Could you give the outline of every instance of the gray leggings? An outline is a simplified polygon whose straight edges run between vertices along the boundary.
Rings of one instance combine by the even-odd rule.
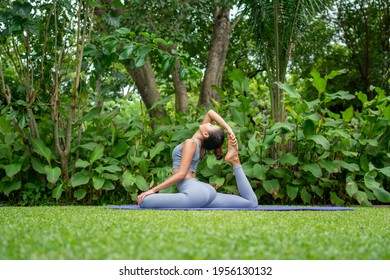
[[[199,181],[193,178],[180,181],[177,185],[179,193],[160,193],[147,196],[145,198],[139,205],[142,208],[252,208],[257,206],[258,204],[257,198],[243,170],[241,165],[233,168],[236,180],[238,190],[241,195],[236,195],[217,193],[215,189],[210,185]]]

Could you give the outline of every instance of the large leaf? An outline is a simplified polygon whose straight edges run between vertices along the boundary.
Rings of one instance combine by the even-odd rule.
[[[89,166],[90,164],[90,162],[82,160],[83,159],[78,159],[75,164],[75,167],[78,168],[85,168]]]
[[[229,79],[233,81],[235,81],[242,82],[246,77],[246,75],[243,70],[239,69],[236,69],[234,70],[230,73],[228,75]]]
[[[287,185],[286,190],[288,196],[292,201],[295,200],[296,197],[299,191],[299,188],[295,186],[289,185]]]
[[[355,194],[354,198],[358,201],[360,205],[367,206],[372,206],[372,205],[369,201],[366,193],[361,191],[359,191]]]
[[[101,176],[104,177],[104,178],[109,180],[112,181],[120,180],[121,177],[117,176],[119,175],[108,173],[102,173]]]
[[[58,167],[51,168],[50,166],[45,166],[45,170],[47,179],[50,183],[55,184],[59,178],[61,174],[61,169]]]
[[[129,146],[124,140],[120,139],[116,145],[114,147],[112,151],[112,157],[117,158],[118,158],[126,154],[129,148]]]
[[[378,169],[377,169],[378,171],[390,178],[390,166],[387,167]]]
[[[374,189],[373,191],[378,201],[385,203],[389,203],[390,201],[390,193],[384,189],[382,188],[376,188],[378,189]]]
[[[353,172],[359,171],[360,169],[358,165],[354,163],[348,163],[344,161],[339,160],[335,160],[334,163],[335,163],[342,167],[343,168]]]
[[[189,72],[188,68],[183,66],[184,65],[181,65],[179,71],[179,77],[181,81],[183,81],[187,79]]]
[[[324,192],[324,189],[323,188],[316,185],[310,185],[312,191],[318,195],[320,197],[322,197]]]
[[[344,200],[343,200],[334,192],[330,192],[330,199],[332,204],[335,205],[340,206],[344,205]]]
[[[84,198],[86,194],[87,193],[85,189],[79,189],[74,193],[74,197],[78,200],[80,200]]]
[[[90,156],[90,162],[91,164],[97,160],[102,158],[103,156],[104,149],[103,145],[97,145],[93,151]]]
[[[32,166],[34,170],[41,174],[46,174],[45,168],[44,168],[45,166],[41,163],[39,159],[35,158],[32,158],[31,160]]]
[[[266,191],[274,196],[276,196],[277,195],[280,188],[279,181],[275,179],[271,179],[273,180],[267,180],[263,181],[263,186]]]
[[[313,69],[310,74],[313,78],[313,80],[312,85],[317,89],[318,93],[322,93],[325,92],[327,83],[325,79],[321,77],[319,72],[317,70]]]
[[[358,190],[358,188],[356,182],[353,181],[352,177],[349,176],[347,179],[346,190],[350,197],[352,197],[357,194]]]
[[[8,195],[13,191],[20,189],[21,185],[21,181],[14,181],[12,182],[5,182],[4,184],[3,191],[6,196],[10,196]]]
[[[136,184],[139,190],[140,189],[142,191],[147,191],[149,188],[146,181],[143,176],[137,175],[136,178]]]
[[[58,199],[61,197],[63,191],[63,187],[61,184],[57,186],[53,189],[52,194],[53,198]]]
[[[341,171],[340,166],[336,163],[329,161],[320,160],[319,162],[320,166],[330,173],[339,173]]]
[[[305,189],[307,188],[303,188],[300,192],[300,196],[304,203],[305,202],[307,204],[311,203],[311,201],[312,195]]]
[[[295,125],[290,123],[281,122],[277,122],[271,127],[270,131],[279,131],[283,134],[294,131],[295,127]]]
[[[215,165],[217,165],[219,162],[216,157],[215,155],[211,155],[209,156],[208,156],[206,160],[207,166],[209,169],[213,169]]]
[[[325,151],[330,149],[330,144],[329,142],[324,136],[320,135],[311,135],[307,137],[308,140],[312,140],[313,141],[317,144],[321,145]]]
[[[248,143],[248,147],[251,152],[255,152],[257,147],[261,144],[256,138],[258,134],[258,132],[255,132],[251,138],[249,139]]]
[[[326,95],[325,102],[329,102],[336,99],[347,100],[351,100],[355,98],[355,96],[346,91],[343,91],[341,90],[337,92],[332,94],[328,93],[326,93]]]
[[[311,135],[315,134],[315,125],[313,121],[313,120],[310,119],[306,119],[303,123],[303,132],[306,137],[307,137]]]
[[[290,99],[295,99],[299,100],[301,99],[301,95],[297,92],[295,88],[290,85],[284,83],[276,82],[277,85],[286,92],[288,97],[290,97]]]
[[[106,180],[107,179],[98,176],[94,176],[92,179],[93,185],[96,190],[98,190],[102,188]]]
[[[333,79],[335,77],[346,73],[348,71],[345,69],[341,69],[343,70],[332,70],[331,73],[330,73],[327,75],[325,77],[326,80]]]
[[[121,180],[122,184],[126,190],[126,191],[130,191],[130,187],[134,185],[136,183],[136,179],[135,178],[129,170],[126,170],[123,174]]]
[[[129,29],[125,27],[122,27],[117,29],[116,28],[115,33],[122,36],[129,36],[127,35],[132,36],[133,34],[133,32],[129,30]]]
[[[96,169],[100,168],[101,169],[99,173],[102,173],[103,171],[107,171],[111,173],[120,172],[123,170],[118,166],[116,165],[107,165],[109,166],[105,166],[96,168]]]
[[[216,176],[212,176],[209,181],[209,183],[217,189],[221,187],[224,183],[225,182],[225,178]]]
[[[254,177],[254,164],[250,162],[246,162],[242,164],[242,168],[243,168],[245,174],[250,178],[250,177]]]
[[[162,67],[161,72],[164,73],[168,70],[175,61],[176,60],[168,55],[164,56],[164,57],[162,61]]]
[[[12,131],[11,127],[10,122],[8,119],[6,114],[0,116],[0,133],[4,135]]]
[[[95,142],[91,142],[78,146],[84,149],[86,149],[90,151],[93,151],[96,147],[98,144]]]
[[[126,60],[132,58],[132,57],[135,47],[133,44],[128,44],[124,46],[123,50],[119,56],[119,60]]]
[[[86,176],[84,172],[79,172],[74,174],[71,180],[71,184],[73,188],[74,187],[87,184],[89,181],[89,176]]]
[[[17,162],[7,165],[4,166],[5,171],[7,176],[11,178],[12,177],[18,173],[20,172],[21,168],[21,164],[20,162]]]
[[[245,125],[245,112],[240,112],[235,108],[233,107],[231,112],[232,112],[231,116],[232,120],[240,126],[244,127]]]
[[[294,165],[298,163],[298,157],[291,153],[285,153],[287,154],[282,154],[280,157],[280,163],[283,165]]]
[[[368,173],[366,173],[364,177],[364,182],[366,187],[372,190],[378,189],[380,187],[380,183],[375,180],[375,177]]]
[[[269,166],[267,165],[261,165],[257,163],[253,166],[253,174],[257,179],[264,180],[266,179],[266,173],[269,169]]]
[[[311,164],[306,164],[302,166],[302,169],[311,173],[317,178],[320,178],[322,176],[322,172],[320,167],[318,163],[313,163]]]
[[[135,55],[135,67],[139,68],[140,67],[144,66],[146,62],[147,58],[148,55],[151,50],[152,49],[145,47],[143,47],[139,49]]]
[[[354,110],[353,106],[351,106],[343,112],[342,113],[343,118],[344,122],[349,123],[352,119],[354,114]]]
[[[150,158],[152,159],[162,151],[165,149],[166,144],[163,142],[159,142],[151,149],[150,154]]]
[[[50,164],[52,155],[51,151],[44,143],[41,139],[32,139],[31,141],[32,143],[33,151],[42,156],[46,159],[49,164]]]
[[[104,184],[102,188],[104,190],[114,190],[115,188],[114,184],[109,180],[106,180],[104,183]]]
[[[145,159],[141,161],[138,166],[140,169],[142,173],[142,174],[146,176],[148,172],[149,166],[150,161]]]

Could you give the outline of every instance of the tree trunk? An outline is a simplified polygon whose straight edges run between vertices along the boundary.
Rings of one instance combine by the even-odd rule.
[[[189,112],[188,105],[188,96],[185,83],[184,81],[180,79],[180,66],[181,68],[180,62],[177,58],[174,63],[170,68],[170,74],[171,74],[174,87],[175,91],[175,109],[177,113],[187,113]],[[167,47],[163,44],[159,44],[159,47],[173,55],[172,51],[173,49],[177,49],[177,45],[175,42],[175,44],[169,47]]]
[[[155,77],[149,58],[148,58],[144,66],[140,68],[135,68],[129,65],[125,65],[128,72],[131,76],[145,105],[148,110],[149,115],[153,120],[153,118],[160,119],[166,115],[165,111],[162,105],[159,105],[152,109],[153,105],[157,102],[161,100],[161,96],[157,89]]]
[[[199,101],[199,105],[203,106],[207,106],[211,104],[213,99],[220,102],[220,97],[217,91],[213,90],[211,86],[221,87],[224,68],[230,40],[232,28],[229,18],[230,8],[216,8],[214,15],[214,31],[208,56],[207,65],[201,89]]]
[[[173,66],[171,66],[170,71],[172,77],[175,90],[175,108],[177,113],[188,113],[188,97],[187,93],[186,86],[183,80],[180,79],[180,63],[177,59],[175,62]]]
[[[282,82],[281,79],[281,58],[280,41],[279,18],[279,0],[274,0],[274,22],[275,56],[275,80],[271,85],[271,98],[272,118],[276,124],[276,122],[282,121],[282,113],[283,109],[282,102],[282,91],[274,82]]]

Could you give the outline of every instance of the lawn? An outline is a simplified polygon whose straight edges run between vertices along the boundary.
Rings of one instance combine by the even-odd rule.
[[[0,207],[0,259],[41,259],[100,260],[113,259],[148,260],[153,259],[178,260],[265,259],[271,260],[290,259],[304,260],[317,259],[363,259],[367,260],[390,259],[390,208],[357,208],[353,211],[301,211],[289,212],[243,211],[160,211],[146,210],[140,211],[108,210],[103,207],[80,207]]]

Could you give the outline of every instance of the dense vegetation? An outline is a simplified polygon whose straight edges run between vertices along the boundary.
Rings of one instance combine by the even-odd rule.
[[[239,140],[241,161],[261,204],[331,204],[336,205],[389,203],[390,151],[389,44],[386,40],[389,24],[388,4],[380,1],[356,1],[349,9],[371,13],[375,18],[365,17],[365,29],[358,24],[358,19],[341,5],[331,5],[339,13],[327,22],[323,19],[328,10],[317,1],[301,1],[307,5],[316,2],[315,7],[306,6],[312,20],[310,26],[302,20],[308,16],[296,8],[301,17],[291,18],[291,25],[285,25],[283,15],[296,1],[273,1],[283,4],[276,14],[274,5],[252,6],[242,1],[236,21],[223,30],[217,28],[237,1],[217,1],[206,5],[206,1],[170,1],[140,5],[133,1],[102,1],[79,1],[72,5],[67,1],[38,1],[32,4],[27,1],[5,1],[0,4],[0,85],[1,96],[0,137],[0,201],[4,204],[23,205],[133,203],[138,193],[170,176],[171,151],[176,144],[194,133],[207,108],[212,107],[229,121]],[[199,177],[224,192],[235,193],[236,189],[230,166],[210,155],[199,165]],[[217,45],[225,51],[227,41],[216,42],[209,29],[233,39],[226,56],[215,59]],[[270,13],[281,26],[289,26],[288,30],[280,31],[275,24],[267,25],[264,18],[258,16],[260,11]],[[224,75],[215,80],[205,79],[212,74],[211,64],[222,59],[225,64],[216,66]],[[181,19],[181,24],[174,25],[171,19]],[[335,30],[345,28],[344,37]],[[357,28],[353,34],[346,32],[352,27]],[[273,51],[261,53],[259,47]],[[149,20],[152,13],[156,22]],[[175,192],[174,186],[166,191]]]

